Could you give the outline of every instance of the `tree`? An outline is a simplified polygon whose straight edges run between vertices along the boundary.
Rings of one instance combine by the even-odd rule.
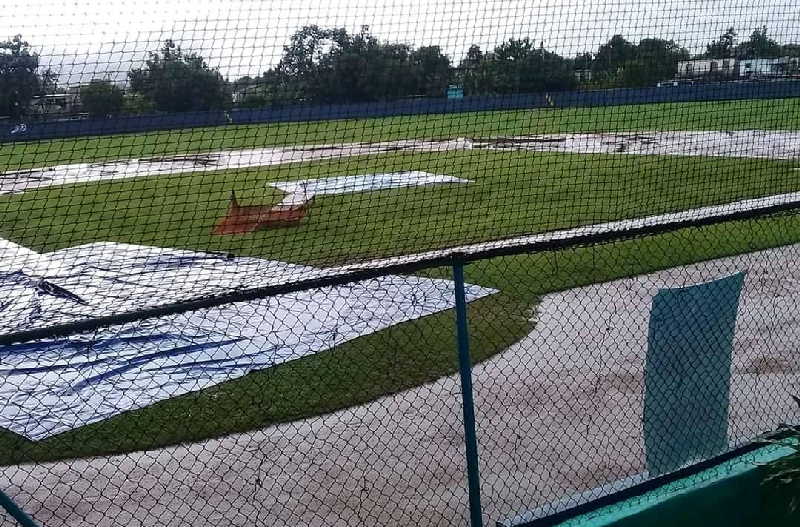
[[[545,50],[542,44],[537,48],[528,38],[520,39],[513,38],[498,45],[493,52],[485,57],[486,67],[492,82],[490,93],[502,94],[569,90],[575,88],[576,82],[570,62],[556,54]]]
[[[274,70],[269,70],[259,77],[253,78],[246,76],[239,79],[233,83],[234,102],[238,107],[247,108],[260,108],[268,106],[278,101],[279,98],[276,90],[275,74]]]
[[[282,80],[282,77],[276,69],[269,69],[259,76],[253,77],[246,75],[238,79],[231,83],[232,97],[232,101],[235,106],[242,108],[260,108],[281,103],[287,99],[286,95],[285,84]]]
[[[364,26],[358,35],[349,35],[342,29],[334,44],[320,59],[317,66],[317,77],[311,82],[313,99],[328,101],[375,101],[400,98],[413,95],[442,94],[449,79],[449,59],[442,55],[438,47],[422,48],[416,51],[406,44],[382,42],[370,33],[368,27]]]
[[[40,76],[40,82],[39,91],[43,94],[54,94],[59,92],[58,81],[58,75],[49,68],[47,68]]]
[[[729,27],[724,34],[720,36],[717,40],[707,44],[706,49],[705,57],[719,59],[732,58],[734,54],[736,38],[737,34],[734,27]]]
[[[620,85],[627,87],[638,87],[651,86],[662,80],[671,78],[677,73],[677,63],[682,60],[689,60],[689,54],[687,50],[671,40],[648,38],[641,40],[635,49],[633,58],[622,65],[619,73]]]
[[[8,116],[15,120],[20,118],[26,114],[33,96],[40,91],[40,80],[37,74],[39,59],[38,55],[32,52],[29,43],[23,40],[19,34],[7,42],[0,42],[0,116]]]
[[[662,80],[673,77],[677,71],[677,62],[690,59],[689,51],[674,41],[656,38],[645,38],[640,40],[638,44],[633,44],[620,35],[615,35],[607,43],[602,45],[594,57],[587,53],[578,56],[575,60],[575,68],[591,65],[594,84],[605,87],[638,87],[651,86]]]
[[[780,51],[781,56],[794,57],[800,57],[800,44],[786,44],[782,46],[781,53]]]
[[[259,91],[254,91],[244,95],[238,103],[237,107],[244,108],[263,108],[269,106],[273,100],[268,95]]]
[[[767,35],[767,26],[762,26],[764,27],[754,30],[749,39],[736,46],[735,55],[739,58],[745,59],[762,58],[775,58],[781,56],[781,46],[774,40]]]
[[[155,106],[151,100],[141,94],[133,93],[129,91],[123,95],[123,100],[122,113],[135,115],[153,113],[155,110]]]
[[[452,75],[451,63],[449,57],[443,54],[439,46],[423,46],[412,52],[410,58],[412,67],[414,71],[415,83],[415,90],[416,94],[431,96],[444,96]]]
[[[364,26],[359,34],[352,36],[341,30],[340,38],[336,39],[336,44],[320,58],[318,65],[318,76],[311,89],[313,98],[325,101],[374,101],[405,96],[412,93],[414,82],[411,74],[409,57],[411,52],[409,46],[402,44],[383,44],[375,37],[369,33],[369,28]]]
[[[284,47],[283,55],[275,69],[277,88],[281,99],[296,100],[312,97],[319,89],[321,64],[327,54],[341,46],[348,37],[347,33],[343,28],[333,29],[325,29],[315,25],[310,25],[301,28],[293,34],[288,45]]]
[[[91,81],[88,85],[81,87],[80,94],[81,107],[93,118],[105,118],[120,113],[123,107],[123,91],[109,80],[102,80],[96,79]]]
[[[637,46],[626,40],[622,35],[616,34],[607,43],[600,46],[593,62],[593,71],[597,73],[616,74],[622,67],[625,63],[635,59]]]
[[[423,94],[442,95],[450,78],[450,63],[448,58],[442,54],[439,48],[434,46],[414,50],[406,44],[383,42],[371,34],[368,26],[363,26],[358,34],[351,35],[344,28],[324,29],[317,26],[307,26],[297,31],[284,49],[284,54],[275,71],[277,82],[271,83],[289,99],[309,99],[322,102],[375,101]]]
[[[449,59],[438,46],[425,46],[415,49],[406,44],[380,41],[364,25],[359,33],[350,35],[344,28],[326,29],[315,26],[307,26],[297,31],[284,49],[284,54],[267,84],[274,93],[282,93],[293,100],[308,99],[321,102],[376,101],[411,96],[443,96],[448,85],[455,77],[462,82],[467,93],[507,93],[572,89],[576,84],[570,61],[531,43],[529,39],[517,40],[512,39],[498,46],[492,53],[484,54],[478,46],[472,46],[459,66],[456,76]],[[237,83],[250,81],[241,78]]]
[[[593,54],[589,52],[585,52],[576,56],[573,62],[574,69],[578,70],[582,70],[591,69],[594,59]]]
[[[227,84],[218,71],[209,67],[201,56],[191,53],[186,54],[171,40],[166,40],[160,52],[150,53],[144,67],[134,69],[128,73],[131,91],[142,95],[152,101],[157,110],[176,112],[227,108],[230,103],[230,95]]]
[[[465,93],[471,95],[475,94],[490,93],[492,84],[484,54],[479,46],[471,45],[465,57],[458,66],[458,79],[461,83]]]

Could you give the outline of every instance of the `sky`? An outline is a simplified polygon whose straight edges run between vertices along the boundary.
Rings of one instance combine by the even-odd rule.
[[[156,50],[164,39],[173,38],[185,49],[199,53],[231,80],[246,74],[257,75],[276,64],[292,32],[307,24],[342,27],[356,32],[365,24],[378,38],[415,45],[438,45],[457,63],[472,43],[488,49],[509,38],[528,37],[565,56],[594,50],[616,33],[634,41],[647,37],[674,39],[694,52],[702,52],[706,43],[734,25],[743,37],[764,24],[779,42],[800,42],[800,2],[789,0],[434,0],[108,0],[27,0],[23,3],[4,5],[0,15],[0,40],[20,33],[41,54],[41,62],[61,72],[60,84],[76,84],[100,76],[122,81],[131,65],[139,65],[148,52]]]

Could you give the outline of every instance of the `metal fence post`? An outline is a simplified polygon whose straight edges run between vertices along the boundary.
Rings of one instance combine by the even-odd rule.
[[[29,516],[4,492],[0,490],[0,506],[7,511],[9,515],[13,517],[22,527],[38,527],[37,523]]]
[[[453,272],[455,287],[455,304],[459,366],[462,394],[462,403],[466,453],[471,527],[483,527],[478,460],[478,449],[475,422],[471,365],[467,319],[464,274],[464,263],[456,261],[453,265]]]

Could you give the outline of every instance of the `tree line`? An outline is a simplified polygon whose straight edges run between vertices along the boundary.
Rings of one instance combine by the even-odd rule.
[[[297,30],[290,38],[277,65],[255,77],[245,76],[231,82],[210,66],[200,54],[185,51],[172,40],[166,40],[158,51],[149,53],[143,64],[128,72],[127,90],[108,80],[94,80],[80,89],[81,108],[95,118],[125,113],[225,110],[234,107],[261,107],[307,102],[319,103],[368,102],[405,98],[443,96],[449,85],[460,85],[466,95],[490,95],[571,90],[579,88],[645,87],[675,76],[678,62],[692,58],[770,58],[782,56],[800,56],[800,44],[780,44],[768,35],[767,27],[757,29],[740,42],[733,27],[707,44],[705,52],[694,57],[681,45],[672,40],[645,37],[636,44],[617,34],[595,51],[566,58],[529,38],[511,38],[486,51],[474,44],[456,65],[436,44],[418,47],[378,39],[365,25],[355,34],[343,28],[324,28],[312,24]],[[39,95],[63,93],[52,70],[39,71],[39,57],[28,43],[18,36],[0,44],[0,115],[18,120],[29,114],[31,101]]]

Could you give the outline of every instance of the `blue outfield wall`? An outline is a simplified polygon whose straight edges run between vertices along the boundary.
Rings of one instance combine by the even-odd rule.
[[[620,89],[484,96],[472,96],[461,99],[425,98],[378,102],[317,105],[298,105],[253,109],[236,109],[229,112],[212,111],[124,116],[107,119],[29,122],[25,133],[12,134],[13,124],[0,125],[0,142],[18,142],[45,139],[106,135],[227,125],[310,121],[458,113],[484,111],[545,108],[572,108],[679,102],[714,101],[800,97],[800,79],[791,81],[714,83],[679,87]]]

